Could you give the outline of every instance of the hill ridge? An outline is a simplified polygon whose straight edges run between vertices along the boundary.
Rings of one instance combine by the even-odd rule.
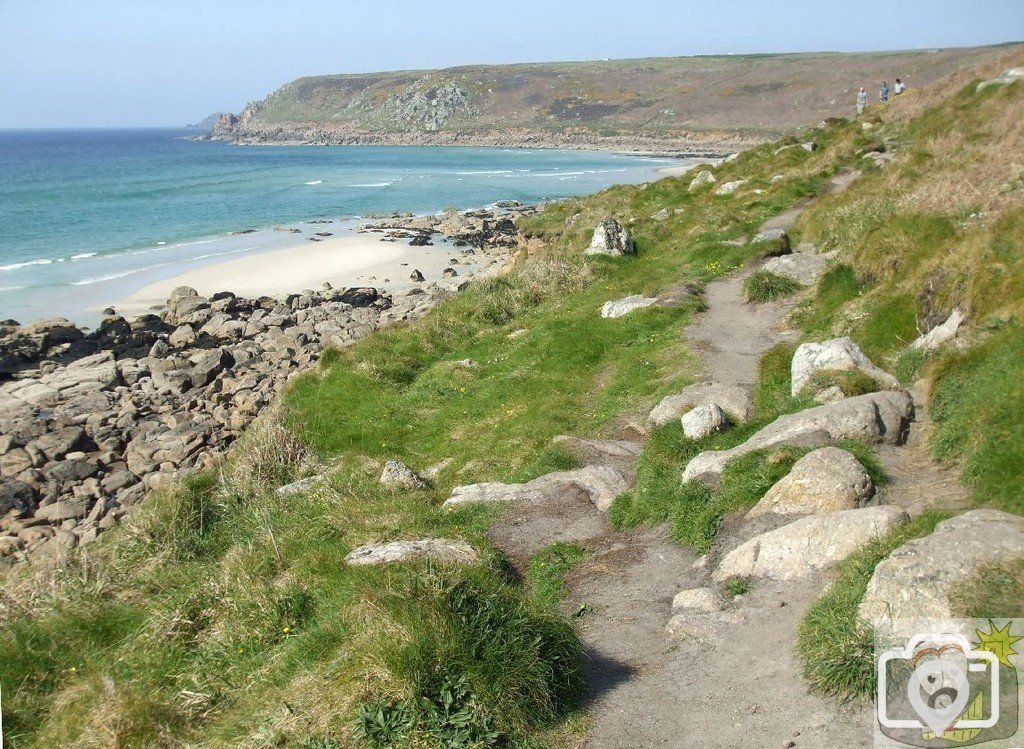
[[[210,137],[245,144],[471,145],[476,146],[585,148],[633,151],[680,152],[736,151],[832,117],[851,115],[858,88],[901,77],[917,87],[994,57],[1007,46],[860,53],[818,52],[635,58],[620,60],[509,63],[501,65],[465,65],[447,68],[304,76],[284,84],[261,101],[251,102],[238,114],[221,116]]]

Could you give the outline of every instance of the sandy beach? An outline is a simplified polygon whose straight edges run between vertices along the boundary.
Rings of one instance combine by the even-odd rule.
[[[164,304],[170,292],[176,287],[190,286],[206,297],[225,290],[246,297],[280,296],[306,289],[318,289],[326,282],[335,287],[373,286],[398,293],[415,285],[409,274],[418,269],[428,281],[441,279],[444,268],[451,266],[461,275],[468,275],[480,267],[462,249],[446,244],[414,248],[405,243],[385,241],[373,234],[330,238],[317,242],[301,241],[290,247],[246,256],[193,269],[172,277],[150,284],[113,304],[120,315],[136,316]],[[452,258],[458,258],[461,264],[451,265]]]

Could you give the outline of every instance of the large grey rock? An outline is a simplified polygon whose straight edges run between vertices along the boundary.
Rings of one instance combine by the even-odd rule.
[[[606,217],[595,231],[590,245],[585,251],[584,255],[605,255],[616,256],[631,255],[636,253],[636,248],[634,240],[630,232],[614,217]]]
[[[0,477],[0,518],[12,509],[26,510],[35,502],[35,491],[31,486],[21,481],[5,477]]]
[[[694,192],[704,186],[716,183],[716,177],[710,170],[704,169],[698,173],[691,182],[688,188],[689,192]]]
[[[849,337],[841,337],[818,343],[803,343],[797,349],[792,360],[791,371],[791,392],[793,396],[799,395],[815,373],[827,370],[851,371],[857,370],[871,377],[883,387],[895,389],[899,387],[899,382],[895,377],[874,365],[855,343]]]
[[[347,555],[345,561],[352,566],[363,566],[396,563],[425,558],[440,562],[459,564],[473,564],[479,561],[479,554],[475,548],[466,542],[441,538],[429,538],[419,540],[399,541],[361,546]]]
[[[888,533],[909,518],[903,509],[893,506],[879,506],[809,516],[750,539],[726,555],[713,575],[715,582],[723,582],[731,577],[765,577],[777,580],[794,579],[825,568],[845,558],[874,539]]]
[[[451,507],[469,503],[503,501],[520,503],[547,501],[557,499],[582,499],[590,502],[601,511],[607,510],[615,498],[629,488],[629,482],[621,472],[609,466],[588,466],[577,470],[551,473],[523,484],[485,483],[456,487],[449,499],[444,502],[444,507]]]
[[[944,322],[912,342],[910,347],[930,353],[936,350],[946,343],[955,338],[966,319],[960,307],[954,309]]]
[[[386,488],[402,490],[418,490],[427,488],[426,482],[414,471],[402,462],[394,460],[388,460],[385,465],[380,476],[379,483]]]
[[[820,446],[846,439],[856,439],[870,443],[902,444],[908,423],[913,417],[913,400],[906,391],[883,391],[845,399],[792,414],[783,415],[753,435],[743,444],[728,450],[702,452],[690,460],[683,474],[683,481],[698,479],[709,483],[715,483],[720,480],[722,470],[732,459],[751,452],[784,444],[803,446]]]
[[[659,300],[656,298],[649,298],[638,295],[634,295],[615,301],[611,301],[605,302],[600,313],[602,318],[618,318],[626,315],[633,311],[654,305]]]
[[[278,488],[275,492],[276,495],[283,498],[302,494],[310,491],[321,481],[321,477],[316,476],[299,479],[296,481]]]
[[[764,496],[747,514],[748,518],[770,513],[781,514],[819,514],[862,507],[874,494],[873,482],[864,467],[854,455],[847,451],[836,447],[826,447],[812,451],[798,460],[787,475],[770,488]]]
[[[858,610],[859,616],[869,624],[904,637],[914,634],[915,620],[959,618],[960,613],[955,610],[953,600],[986,566],[1024,559],[1024,517],[992,509],[980,509],[967,512],[938,524],[932,534],[906,543],[877,565]]]
[[[691,610],[707,612],[717,611],[723,609],[723,601],[721,595],[712,588],[703,587],[683,590],[676,594],[672,601],[672,609],[674,613],[685,610]]]
[[[831,255],[822,255],[807,253],[794,253],[768,259],[763,265],[762,269],[804,285],[814,285],[827,268],[831,260]]]
[[[715,404],[736,423],[745,423],[752,417],[754,408],[752,400],[748,391],[742,387],[710,382],[689,385],[681,393],[665,396],[647,417],[656,427],[669,423],[696,406],[707,404]]]
[[[689,439],[696,440],[701,439],[725,430],[728,426],[728,420],[723,410],[716,403],[698,405],[680,418],[684,434]]]

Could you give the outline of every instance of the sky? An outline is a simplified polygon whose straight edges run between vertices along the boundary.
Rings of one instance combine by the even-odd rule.
[[[575,0],[457,1],[451,0],[21,0],[0,0],[0,128],[176,126],[199,120],[214,111],[239,111],[248,101],[261,99],[284,83],[304,75],[430,68],[469,64],[764,52],[853,51],[969,46],[1024,40],[1024,0],[855,0]]]

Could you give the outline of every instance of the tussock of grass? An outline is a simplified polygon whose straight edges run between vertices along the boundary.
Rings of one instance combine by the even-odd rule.
[[[932,400],[932,412],[935,428],[931,446],[934,455],[942,460],[955,462],[961,466],[965,483],[973,489],[977,502],[1020,514],[1024,513],[1024,422],[1020,415],[1024,412],[1024,332],[1018,324],[1010,324],[992,335],[980,345],[963,353],[951,353],[936,364]]]
[[[815,372],[808,381],[804,388],[805,392],[813,394],[819,393],[831,387],[839,387],[844,397],[852,397],[869,393],[877,392],[882,389],[875,379],[859,370],[844,370],[826,369]]]
[[[746,303],[762,303],[774,301],[792,295],[801,289],[802,285],[793,280],[765,270],[758,270],[744,281],[743,288],[743,298]]]
[[[751,589],[751,583],[750,579],[738,576],[733,576],[726,580],[723,586],[724,593],[731,598],[735,598],[747,594]]]
[[[847,699],[871,699],[875,690],[874,639],[872,629],[858,618],[857,609],[877,565],[894,550],[909,540],[929,534],[946,515],[929,511],[905,524],[887,536],[875,540],[837,565],[837,577],[827,590],[810,608],[802,620],[798,635],[798,650],[802,660],[804,677],[815,692]]]

